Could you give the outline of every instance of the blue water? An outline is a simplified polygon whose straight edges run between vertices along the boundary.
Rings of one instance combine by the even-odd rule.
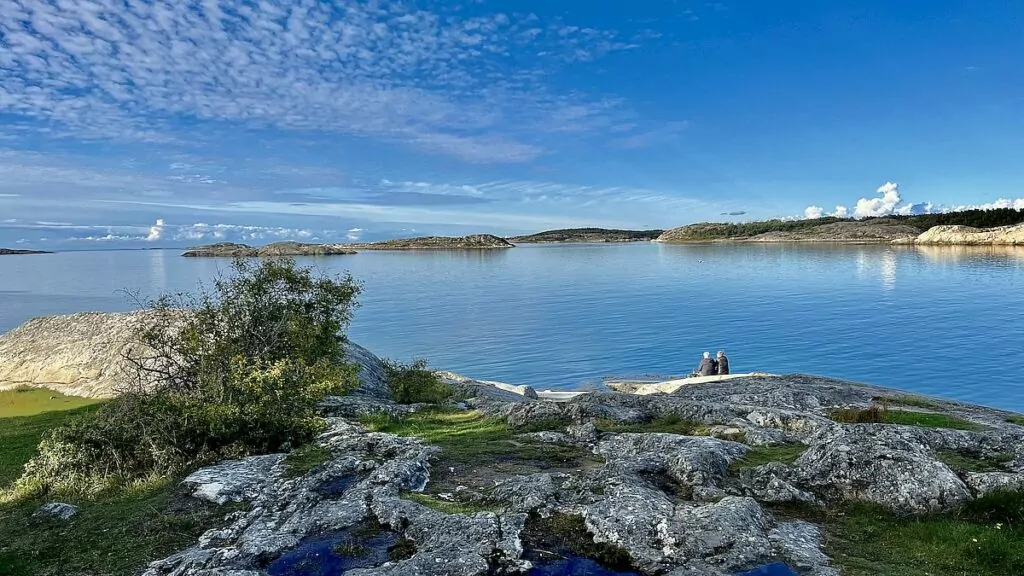
[[[821,374],[1024,411],[1024,248],[980,249],[861,247],[814,247],[786,245],[702,245],[672,246],[644,243],[627,245],[526,246],[491,252],[365,252],[352,256],[306,260],[328,271],[349,271],[366,286],[349,335],[381,355],[403,360],[425,357],[435,366],[480,378],[551,388],[599,384],[604,376],[681,375],[695,368],[701,351],[726,349],[734,372],[761,371]],[[141,290],[144,294],[190,289],[229,263],[223,260],[181,258],[177,251],[119,251],[0,257],[0,332],[35,316],[89,310],[117,311],[133,307],[121,289]]]

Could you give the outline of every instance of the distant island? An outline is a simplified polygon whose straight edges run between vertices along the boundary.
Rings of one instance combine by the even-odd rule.
[[[898,215],[881,218],[847,219],[833,217],[799,220],[770,220],[746,223],[700,223],[687,225],[665,231],[655,241],[666,243],[729,242],[816,242],[854,244],[881,243],[914,244],[987,244],[1024,245],[1024,210],[998,209],[994,210],[969,210],[949,213],[908,216]]]
[[[357,250],[468,250],[510,248],[515,246],[500,237],[487,234],[459,237],[449,237],[435,236],[398,239],[370,243],[352,244],[341,244],[333,243],[321,244],[290,242],[278,242],[259,247],[236,243],[226,242],[188,248],[182,255],[186,257],[267,257],[290,256],[327,256],[356,254]]]
[[[635,242],[652,241],[658,238],[665,230],[629,230],[594,228],[575,228],[545,231],[534,234],[506,238],[509,242],[518,243],[599,243],[622,242]]]
[[[226,242],[188,248],[182,255],[186,257],[260,257],[349,255],[357,253],[346,246],[334,244],[310,244],[294,242],[281,242],[273,243],[260,247],[255,247],[244,244]]]
[[[52,252],[36,250],[28,250],[14,249],[0,248],[0,255],[19,255],[42,254],[51,254]]]
[[[467,250],[512,248],[514,245],[502,238],[488,234],[480,234],[459,237],[431,236],[388,240],[379,242],[356,244],[348,244],[342,245],[351,249],[366,250]]]

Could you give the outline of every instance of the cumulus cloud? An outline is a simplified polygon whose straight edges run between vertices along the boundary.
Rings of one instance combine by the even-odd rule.
[[[812,205],[807,207],[804,212],[804,219],[815,219],[822,218],[824,214],[824,211],[822,207]]]
[[[861,198],[855,206],[853,214],[855,218],[878,217],[894,214],[897,206],[901,200],[898,184],[887,182],[877,189],[876,193],[882,196],[874,198]]]
[[[857,219],[898,215],[915,215],[977,209],[986,210],[1009,208],[1020,210],[1024,210],[1024,198],[1016,199],[1005,199],[1001,198],[991,203],[969,205],[947,206],[936,205],[930,202],[910,203],[903,203],[898,184],[891,182],[887,182],[876,190],[877,197],[859,199],[854,207],[852,216]],[[804,210],[804,218],[808,219],[819,218],[826,215],[841,218],[846,218],[850,216],[850,210],[845,206],[838,204],[833,212],[826,213],[822,207],[811,205]]]
[[[558,19],[542,19],[530,14],[495,13],[466,16],[456,7],[439,3],[431,11],[401,0],[337,3],[324,0],[239,2],[226,0],[86,0],[74,1],[4,0],[0,5],[0,111],[35,122],[27,127],[58,136],[161,142],[188,141],[198,137],[179,128],[177,121],[223,122],[224,131],[239,123],[258,128],[350,135],[406,144],[476,162],[523,162],[545,152],[530,136],[537,132],[597,132],[631,113],[618,100],[559,92],[551,87],[550,75],[567,66],[659,41],[656,34],[626,39],[617,31],[575,26]],[[635,141],[642,144],[651,139],[650,127],[637,126]]]
[[[366,231],[361,228],[353,228],[348,231],[346,235],[346,239],[350,241],[358,241],[362,237],[362,233]]]
[[[163,235],[165,226],[165,221],[162,219],[157,219],[154,225],[150,229],[148,234],[146,238],[147,241],[152,242],[158,241],[163,239]]]

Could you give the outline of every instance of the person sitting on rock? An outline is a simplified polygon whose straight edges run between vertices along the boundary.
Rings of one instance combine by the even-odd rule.
[[[723,350],[719,350],[717,353],[717,374],[721,375],[725,375],[729,374],[729,362]]]
[[[711,357],[710,352],[704,352],[701,360],[699,366],[696,371],[698,376],[706,376],[715,375],[717,371],[715,364],[715,360]]]

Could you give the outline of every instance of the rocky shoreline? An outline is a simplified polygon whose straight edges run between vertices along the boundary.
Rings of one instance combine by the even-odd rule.
[[[488,575],[565,573],[569,562],[590,567],[592,574],[728,575],[780,562],[799,575],[839,575],[842,559],[828,553],[829,526],[818,521],[824,511],[864,502],[896,516],[926,517],[950,512],[1000,491],[1024,492],[1024,415],[817,376],[752,374],[701,382],[619,383],[619,391],[553,392],[438,373],[459,399],[444,406],[396,404],[390,397],[384,363],[368,350],[349,344],[347,357],[360,367],[360,387],[354,395],[326,398],[320,406],[329,426],[315,442],[324,457],[310,468],[294,474],[284,452],[225,462],[196,471],[183,481],[193,497],[218,504],[241,503],[245,509],[227,514],[225,525],[208,530],[192,546],[150,564],[146,576],[281,576],[303,564],[344,569],[346,574]],[[0,338],[0,385],[51,386],[61,373],[78,374],[69,390],[103,396],[98,382],[115,371],[119,347],[130,341],[131,314],[72,315],[35,320]],[[28,349],[61,352],[25,356]],[[68,348],[77,339],[89,352]]]

